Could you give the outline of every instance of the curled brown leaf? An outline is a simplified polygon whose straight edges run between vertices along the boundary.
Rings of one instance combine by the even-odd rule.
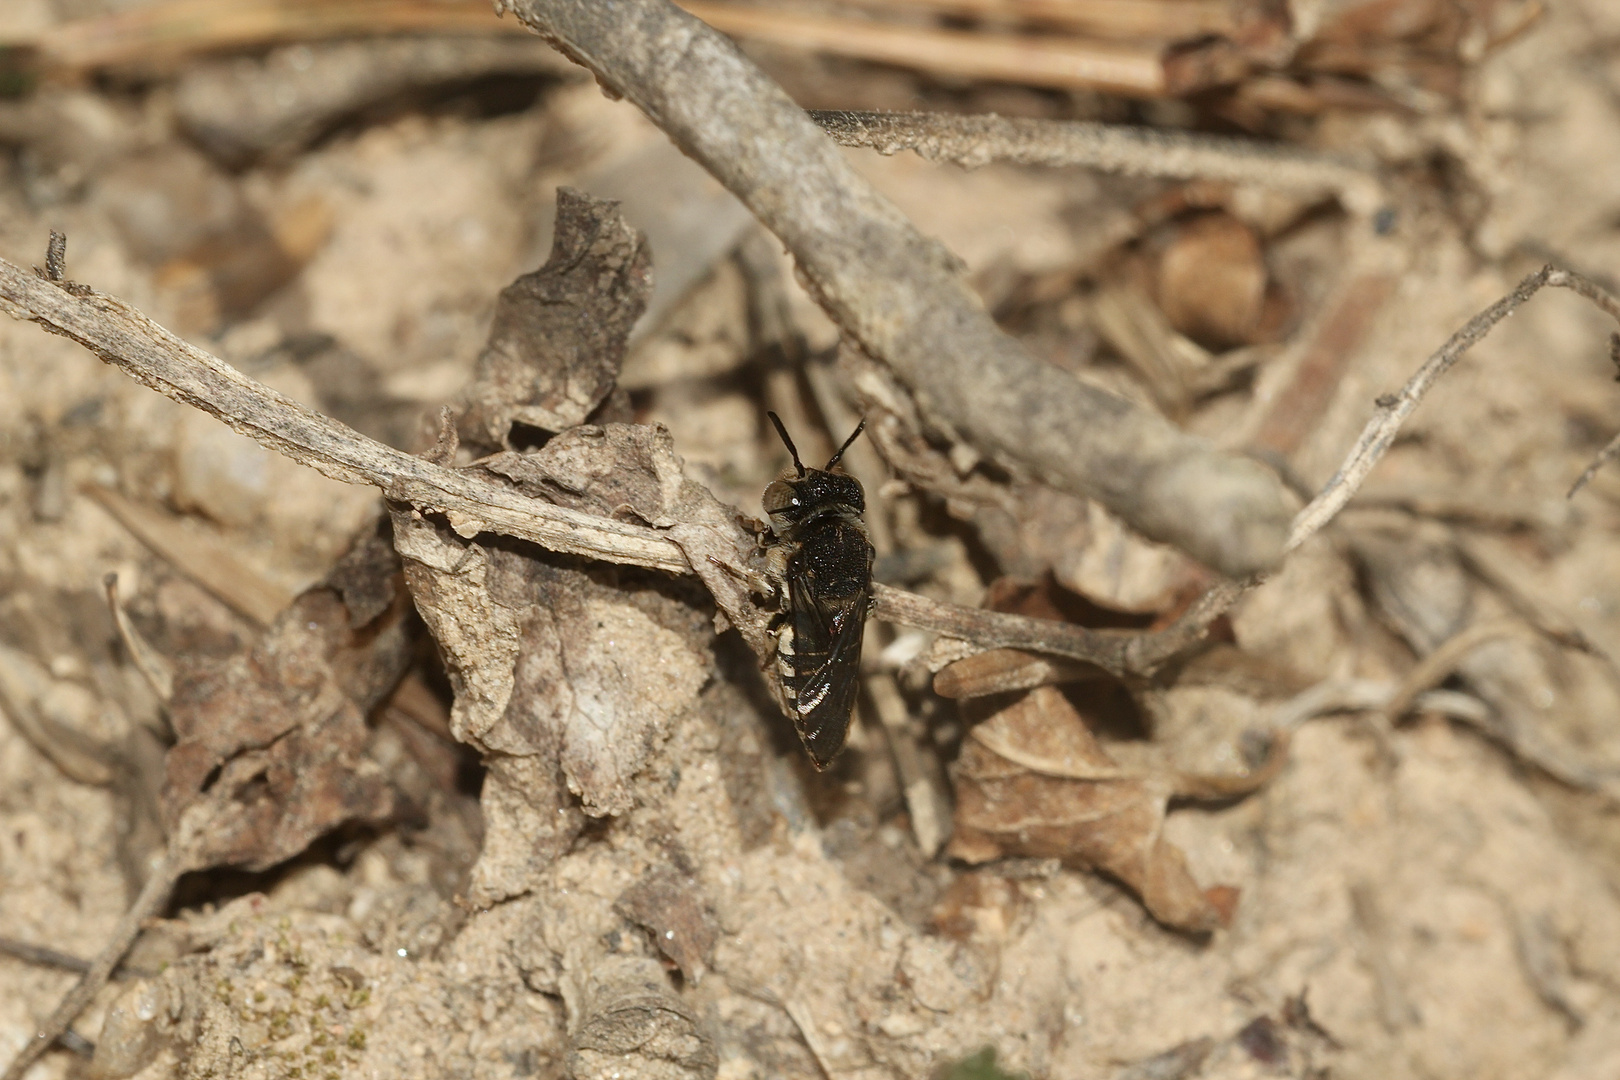
[[[1089,729],[1081,713],[1057,688],[1039,687],[1013,698],[985,699],[965,708],[984,718],[971,731],[953,771],[957,794],[956,827],[948,852],[973,864],[1008,856],[1058,858],[1107,873],[1138,893],[1150,913],[1166,925],[1198,933],[1226,925],[1236,896],[1227,888],[1201,889],[1191,874],[1184,853],[1163,835],[1166,807],[1173,797],[1231,798],[1261,785],[1281,766],[1281,744],[1275,742],[1266,762],[1246,777],[1188,777],[1168,768],[1142,772],[1122,769]]]

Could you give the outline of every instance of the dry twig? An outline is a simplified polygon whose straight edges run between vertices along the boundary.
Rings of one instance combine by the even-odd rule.
[[[652,530],[543,503],[394,449],[365,437],[245,376],[221,360],[175,336],[126,303],[79,285],[57,286],[0,259],[0,301],[13,314],[75,340],[147,386],[182,403],[203,409],[259,443],[337,480],[378,486],[389,499],[446,514],[459,532],[496,531],[566,553],[682,573],[688,570],[686,558],[674,543]]]
[[[150,873],[137,899],[120,919],[109,942],[88,966],[78,981],[48,1018],[39,1027],[34,1038],[18,1053],[4,1073],[0,1075],[0,1080],[20,1080],[25,1071],[59,1039],[109,978],[138,935],[144,921],[158,914],[167,903],[175,884],[183,872],[190,868],[177,853],[190,847],[185,841],[171,842],[170,852]]]

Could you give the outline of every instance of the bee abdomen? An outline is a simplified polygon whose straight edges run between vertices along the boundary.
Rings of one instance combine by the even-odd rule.
[[[784,693],[790,703],[796,702],[798,682],[793,630],[791,626],[785,624],[778,629],[776,639],[777,667]]]

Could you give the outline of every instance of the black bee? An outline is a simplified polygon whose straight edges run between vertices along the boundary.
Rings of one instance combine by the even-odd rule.
[[[793,464],[765,489],[762,503],[772,525],[767,576],[783,601],[772,626],[776,635],[778,668],[787,710],[816,769],[826,769],[845,744],[855,698],[865,621],[871,602],[871,577],[874,554],[863,519],[864,493],[858,479],[831,471],[864,427],[864,419],[822,469],[806,469],[779,417],[773,411],[768,415],[792,456]]]

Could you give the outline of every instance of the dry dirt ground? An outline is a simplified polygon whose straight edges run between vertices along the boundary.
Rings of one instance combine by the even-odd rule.
[[[1190,773],[1242,769],[1246,734],[1291,728],[1286,763],[1251,796],[1172,808],[1162,827],[1202,886],[1228,885],[1229,924],[1203,936],[1166,928],[1118,881],[1004,843],[943,849],[893,775],[891,740],[917,740],[940,794],[961,782],[967,716],[916,677],[926,643],[903,632],[873,642],[903,709],[898,733],[864,719],[839,770],[817,777],[750,679],[751,657],[711,632],[701,593],[574,570],[597,629],[637,640],[618,682],[589,692],[651,702],[647,749],[609,783],[532,798],[521,754],[482,778],[478,757],[397,714],[375,721],[366,752],[409,805],[381,823],[350,826],[270,871],[193,874],[74,1029],[96,1057],[54,1050],[29,1077],[599,1076],[926,1077],[990,1045],[1004,1068],[1036,1077],[1620,1078],[1620,682],[1601,656],[1620,657],[1620,471],[1603,473],[1573,501],[1564,493],[1620,424],[1605,318],[1572,294],[1549,290],[1467,357],[1425,402],[1357,503],[1236,608],[1221,646],[1153,695],[1152,740],[1139,717],[1106,737],[1121,761],[1164,755]],[[289,153],[228,164],[180,131],[187,112],[175,79],[52,87],[0,102],[0,256],[42,264],[48,229],[67,233],[69,277],[128,301],[267,384],[406,449],[428,445],[422,418],[467,382],[501,288],[546,259],[559,184],[624,199],[627,219],[652,237],[657,323],[637,333],[621,380],[636,422],[666,424],[690,476],[748,514],[783,457],[760,418],[767,404],[841,424],[862,406],[843,366],[843,413],[769,372],[752,303],[768,277],[813,351],[837,342],[778,255],[637,112],[560,67],[512,85],[440,88],[408,106],[364,112]],[[186,563],[222,549],[269,608],[319,579],[380,511],[376,491],[326,480],[141,387],[73,343],[0,320],[0,805],[0,937],[89,958],[104,944],[158,849],[148,729],[158,705],[118,644],[101,586],[111,571],[135,621],[170,654],[225,655],[257,635],[251,599],[227,602]],[[1183,425],[1234,449],[1258,445],[1344,289],[1371,280],[1384,298],[1343,356],[1329,355],[1322,410],[1280,455],[1303,489],[1327,480],[1373,408],[1460,324],[1546,260],[1613,282],[1620,252],[1620,4],[1569,0],[1470,72],[1463,104],[1434,114],[1330,116],[1312,130],[1318,145],[1376,153],[1396,178],[1384,220],[1244,191],[1176,198],[1246,225],[1286,311],[1251,376],[1178,407]],[[1143,224],[1142,191],[1079,171],[950,167],[848,151],[878,187],[961,256],[992,307],[1043,356],[1140,400],[1164,405],[1163,389],[1124,356],[1100,296],[1176,241],[1182,210]],[[982,482],[1007,490],[1011,531],[979,503],[895,481],[883,493],[897,548],[923,552],[910,588],[977,604],[995,578],[1044,575],[1103,610],[1156,615],[1199,573],[1073,499],[1041,496],[981,468]],[[10,1059],[75,978],[58,966],[0,954],[0,1058]],[[1434,651],[1472,625],[1490,631],[1412,688],[1439,691],[1390,722],[1375,708]],[[101,488],[166,524],[169,548],[140,539]],[[449,693],[427,646],[418,665],[442,725]],[[456,713],[457,732],[498,757],[512,746]],[[887,76],[854,105],[895,102]],[[59,16],[42,1],[17,10],[42,22]],[[257,64],[308,64],[286,49]],[[628,1022],[598,999],[630,999]]]

